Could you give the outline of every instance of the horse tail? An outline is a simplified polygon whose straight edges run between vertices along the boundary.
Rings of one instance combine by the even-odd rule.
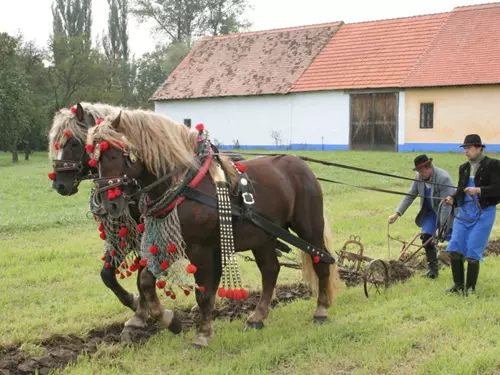
[[[303,279],[310,287],[314,295],[318,295],[319,285],[319,280],[314,268],[312,257],[308,254],[302,251],[301,250],[302,271]],[[328,305],[331,306],[333,303],[336,295],[340,289],[341,282],[338,270],[337,264],[334,263],[329,266],[329,276],[327,286]],[[333,235],[326,217],[324,217],[324,248],[331,254],[333,254]]]

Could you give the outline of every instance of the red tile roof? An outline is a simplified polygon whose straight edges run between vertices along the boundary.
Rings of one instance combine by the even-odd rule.
[[[316,56],[328,42],[340,26],[340,22],[300,27],[205,38],[196,44],[190,53],[168,78],[161,88],[156,91],[152,98],[154,100],[266,94],[286,94]]]
[[[291,92],[342,89],[370,88],[385,87],[397,87],[401,86],[408,74],[431,42],[448,17],[448,13],[350,24],[344,24],[293,87]]]
[[[455,8],[451,13],[444,27],[443,27],[404,83],[405,87],[444,86],[500,83],[500,3],[494,3],[481,5]]]

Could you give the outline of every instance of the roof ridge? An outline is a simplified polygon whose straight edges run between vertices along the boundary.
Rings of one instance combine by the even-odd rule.
[[[452,12],[464,11],[468,11],[481,9],[485,9],[497,7],[500,7],[500,2],[490,2],[488,3],[483,3],[471,5],[459,6],[453,8]]]
[[[291,31],[304,30],[319,28],[333,27],[334,26],[338,27],[343,21],[335,21],[333,22],[320,23],[305,25],[293,26],[289,27],[268,29],[262,30],[252,31],[215,36],[206,36],[201,38],[200,41],[225,39],[241,37],[242,36],[251,36],[263,34],[283,32]]]
[[[449,12],[440,12],[432,13],[417,15],[410,16],[396,17],[384,19],[379,19],[363,21],[349,23],[345,23],[345,25],[353,25],[369,23],[374,23],[384,21],[388,21],[399,20],[415,18],[420,18],[433,16],[444,15],[451,13],[451,12],[447,11]]]
[[[402,81],[400,86],[405,87],[405,84],[414,71],[426,54],[427,52],[433,44],[437,37],[441,32],[447,23],[452,13],[453,12],[448,12],[446,18],[442,23],[438,30],[434,35],[429,43],[425,49],[420,55],[413,65],[404,79]]]

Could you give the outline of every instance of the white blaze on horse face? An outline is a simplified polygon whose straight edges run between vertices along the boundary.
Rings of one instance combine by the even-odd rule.
[[[60,150],[58,151],[56,159],[59,160],[63,160],[63,148],[60,148],[62,149],[58,149]]]

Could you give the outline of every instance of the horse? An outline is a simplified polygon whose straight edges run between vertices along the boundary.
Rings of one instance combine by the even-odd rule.
[[[253,204],[253,210],[268,219],[281,228],[295,232],[301,239],[331,255],[332,234],[323,213],[323,199],[320,185],[309,166],[299,158],[291,155],[267,157],[242,161],[239,166],[248,178],[238,183],[238,173],[229,159],[221,153],[200,163],[196,155],[200,141],[201,129],[191,130],[153,112],[122,110],[118,116],[107,116],[100,125],[89,130],[87,143],[105,149],[95,156],[98,166],[99,178],[94,180],[104,208],[111,216],[120,216],[127,206],[129,197],[142,191],[146,197],[142,199],[146,223],[140,254],[164,252],[168,251],[144,240],[161,226],[179,237],[189,262],[186,272],[194,274],[196,299],[200,310],[200,319],[192,346],[196,348],[206,347],[213,333],[212,316],[216,295],[230,291],[219,288],[222,275],[223,286],[226,263],[222,264],[222,258],[226,259],[222,248],[234,240],[234,250],[238,252],[251,249],[262,276],[262,293],[256,308],[247,319],[245,329],[262,329],[270,310],[270,304],[280,269],[276,252],[277,238],[247,220],[232,221],[232,238],[218,236],[221,228],[228,229],[225,221],[219,219],[220,210],[184,196],[178,186],[196,183],[196,190],[212,198],[216,195],[215,181],[221,181],[221,169],[225,171],[225,181],[231,191],[230,200],[232,206],[243,209],[245,204]],[[317,302],[312,322],[321,323],[325,321],[340,284],[339,275],[336,264],[329,264],[301,251],[303,277],[317,295]],[[143,257],[145,266],[140,273],[140,283],[152,317],[167,327],[180,324],[174,312],[163,307],[158,298],[155,282],[160,289],[165,287],[165,283],[157,280],[157,270]],[[249,180],[254,191],[254,203],[237,193],[238,187],[248,186]],[[120,188],[122,195],[109,199],[107,190]],[[167,202],[170,210],[153,210],[157,203]],[[134,323],[141,324],[142,317],[136,313]],[[130,163],[129,156],[132,151],[138,158]]]
[[[49,178],[53,181],[52,186],[58,193],[64,196],[69,196],[77,193],[80,182],[90,176],[98,174],[96,166],[89,165],[90,159],[85,147],[88,130],[107,115],[118,114],[121,108],[115,107],[100,103],[88,103],[84,102],[78,104],[70,109],[61,109],[56,112],[49,134],[49,158],[53,160],[54,171],[49,174]],[[100,275],[104,284],[113,292],[123,305],[135,312],[140,308],[141,292],[139,287],[139,297],[125,290],[117,281],[116,266],[106,267],[109,262],[109,255],[105,255],[107,260],[103,265]],[[134,205],[130,205],[131,215],[138,224],[140,216]]]

